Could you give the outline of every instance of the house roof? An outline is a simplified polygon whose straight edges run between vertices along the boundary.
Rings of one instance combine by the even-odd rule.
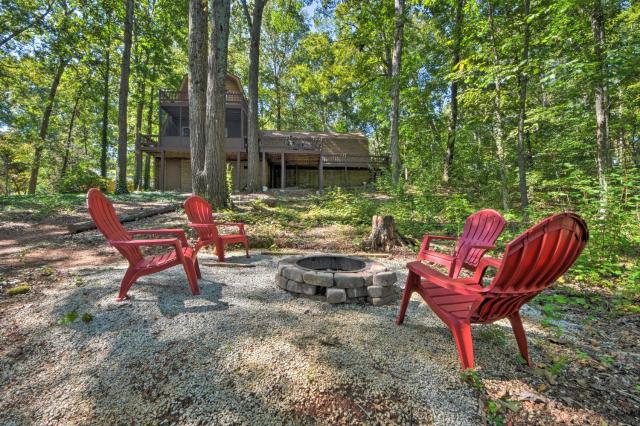
[[[231,80],[236,87],[238,91],[242,93],[243,97],[247,98],[243,86],[239,77],[228,72],[226,78],[227,82]],[[187,92],[188,88],[188,74],[183,76],[183,78],[178,91],[183,92]]]

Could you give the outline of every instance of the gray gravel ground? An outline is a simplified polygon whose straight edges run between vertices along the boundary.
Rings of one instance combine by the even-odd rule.
[[[451,335],[441,322],[415,299],[411,304],[404,327],[394,325],[397,306],[379,307],[329,304],[293,297],[274,286],[274,273],[278,257],[255,255],[250,259],[232,255],[227,261],[256,263],[256,268],[223,268],[202,266],[201,296],[191,297],[182,268],[178,267],[140,280],[130,291],[131,300],[115,303],[118,284],[125,270],[125,264],[74,271],[84,280],[75,280],[63,288],[53,288],[37,302],[10,305],[6,316],[26,340],[20,351],[0,358],[0,424],[173,424],[432,424],[460,425],[480,423],[478,400],[471,389],[459,380],[459,366]],[[477,341],[476,354],[478,364],[501,362],[492,358],[491,344]],[[92,321],[58,325],[59,320],[70,311],[92,314]],[[383,264],[399,272],[400,283],[405,279],[404,261],[382,260]],[[201,256],[202,263],[214,261],[209,255]]]

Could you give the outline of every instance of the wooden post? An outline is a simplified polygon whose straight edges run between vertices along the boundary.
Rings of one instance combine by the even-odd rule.
[[[236,169],[235,190],[238,191],[240,190],[240,152],[236,152]]]
[[[166,162],[164,149],[162,149],[161,152],[160,174],[159,180],[160,186],[160,191],[163,192],[165,191],[165,162]]]
[[[261,178],[262,182],[262,186],[263,188],[268,186],[267,181],[267,173],[266,154],[263,150],[262,155],[262,174]]]
[[[281,154],[281,189],[285,189],[286,187],[286,171],[285,154],[283,151]]]
[[[324,183],[323,166],[323,155],[321,151],[320,155],[318,173],[319,191],[322,192],[323,190]]]

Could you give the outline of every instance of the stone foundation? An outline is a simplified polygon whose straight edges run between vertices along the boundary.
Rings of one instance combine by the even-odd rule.
[[[369,303],[377,306],[395,303],[399,299],[400,289],[394,286],[397,280],[395,272],[390,272],[382,265],[374,261],[346,256],[329,255],[294,256],[283,259],[278,264],[278,272],[275,278],[278,287],[295,295],[328,302],[332,304],[347,303]]]

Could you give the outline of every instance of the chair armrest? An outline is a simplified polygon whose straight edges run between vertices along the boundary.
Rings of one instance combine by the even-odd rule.
[[[125,247],[128,246],[134,247],[147,246],[170,246],[172,245],[179,249],[182,247],[180,239],[174,238],[172,239],[157,239],[139,240],[109,241],[110,244],[116,247],[119,246]]]
[[[503,261],[501,260],[487,256],[484,256],[480,261],[474,273],[473,280],[479,283],[481,282],[485,273],[487,269],[491,267],[497,270],[499,269]]]
[[[130,230],[126,232],[131,236],[138,235],[177,235],[183,245],[188,247],[188,243],[186,239],[186,235],[184,229],[149,229],[147,230],[144,229],[140,230]]]
[[[489,244],[479,243],[475,243],[477,244],[470,244],[469,247],[471,248],[488,250],[492,250],[497,249],[497,246]]]
[[[423,238],[419,252],[419,254],[425,251],[429,250],[429,246],[431,241],[435,239],[446,240],[457,240],[458,238],[459,237],[433,235],[425,234]]]
[[[225,226],[234,226],[238,227],[240,232],[243,233],[244,233],[244,228],[245,224],[244,223],[232,222],[216,222],[216,225]]]
[[[488,290],[480,286],[478,282],[469,282],[474,280],[467,279],[451,278],[417,261],[407,263],[407,268],[412,272],[423,278],[429,282],[438,286],[444,288],[461,295],[480,295]]]

